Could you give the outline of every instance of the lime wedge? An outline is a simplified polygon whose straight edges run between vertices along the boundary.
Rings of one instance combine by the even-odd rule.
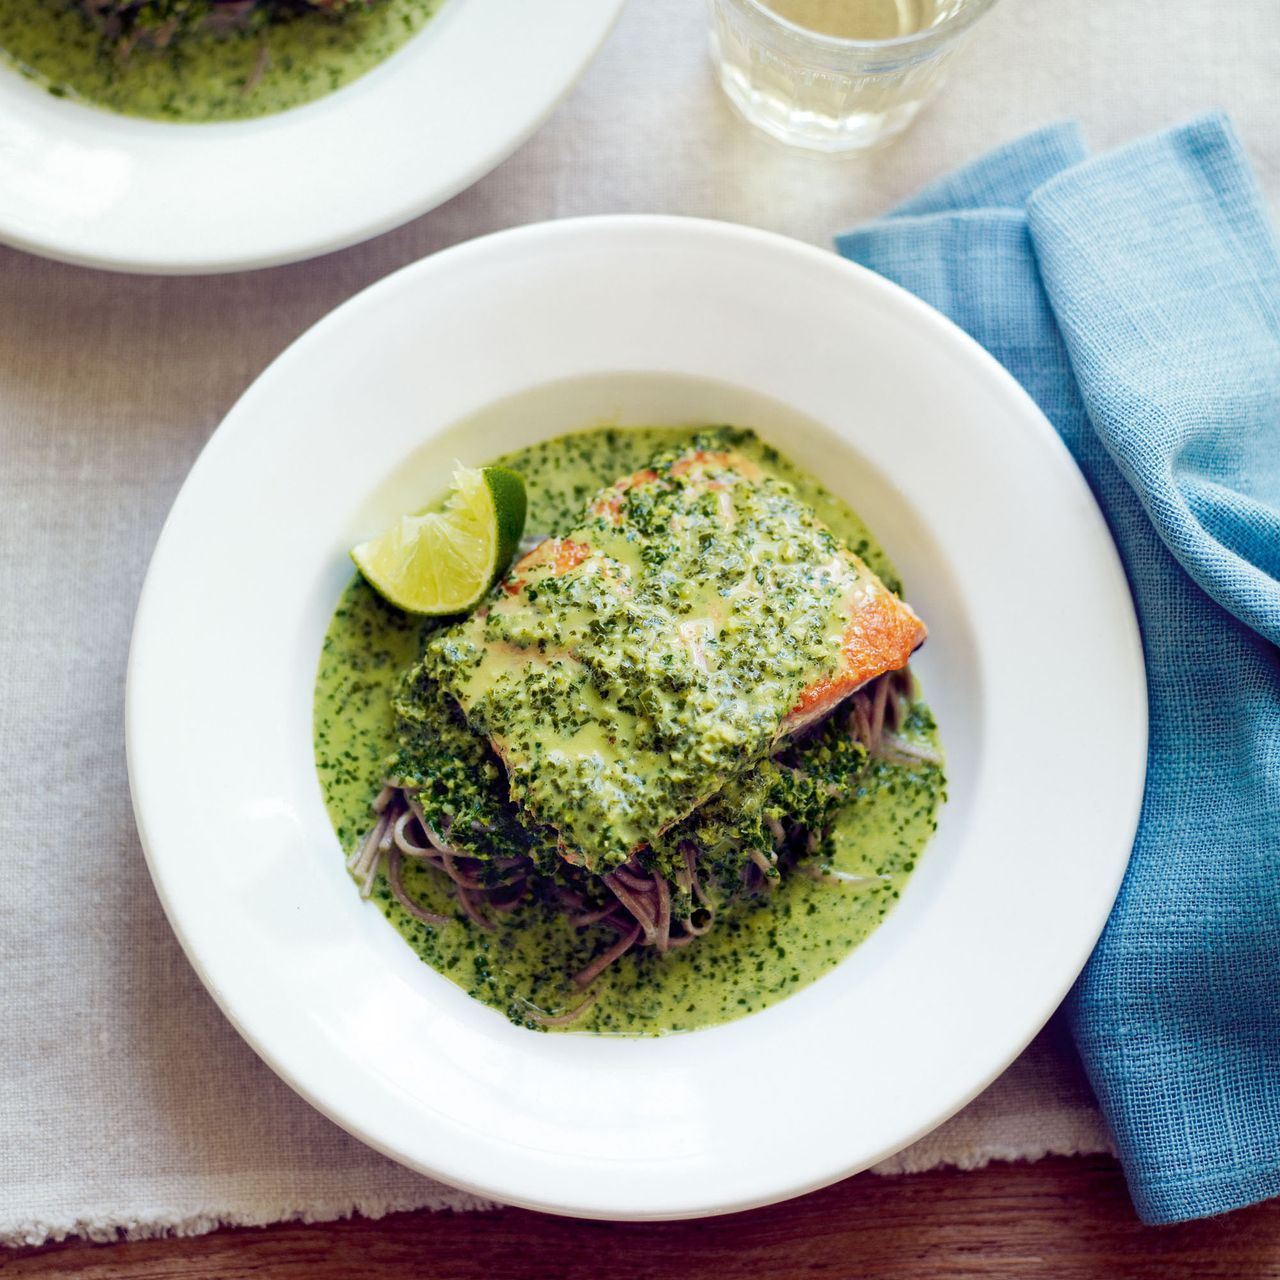
[[[469,468],[458,464],[455,469],[452,488],[441,511],[405,516],[388,531],[355,547],[350,554],[361,573],[381,596],[404,611],[425,615],[447,615],[467,612],[476,606],[509,565],[524,529],[526,497],[523,479],[518,473],[501,467]]]

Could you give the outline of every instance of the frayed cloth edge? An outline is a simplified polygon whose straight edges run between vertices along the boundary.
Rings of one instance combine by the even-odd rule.
[[[162,1210],[89,1214],[71,1218],[18,1220],[0,1227],[0,1246],[11,1248],[34,1247],[75,1238],[97,1243],[197,1236],[230,1227],[261,1227],[283,1223],[317,1223],[343,1220],[358,1216],[376,1220],[390,1214],[427,1208],[437,1212],[490,1212],[504,1206],[462,1191],[436,1188],[431,1195],[319,1201],[306,1204],[269,1204],[247,1209],[229,1209],[181,1213]],[[975,1170],[996,1162],[1034,1162],[1049,1156],[1083,1156],[1115,1153],[1108,1142],[1088,1139],[1076,1142],[1061,1142],[1034,1146],[984,1145],[946,1156],[907,1149],[871,1167],[869,1171],[881,1176],[921,1173],[940,1168]]]
[[[1051,1156],[1074,1157],[1116,1154],[1113,1145],[1105,1139],[1085,1139],[1075,1142],[1063,1142],[1032,1146],[987,1145],[941,1157],[925,1153],[913,1154],[913,1149],[909,1148],[870,1167],[870,1172],[883,1176],[921,1173],[944,1168],[952,1168],[967,1171],[983,1168],[992,1163],[1032,1163]]]
[[[58,1219],[29,1218],[0,1225],[0,1245],[11,1248],[31,1247],[77,1238],[97,1243],[197,1236],[228,1227],[260,1227],[282,1223],[312,1223],[342,1220],[357,1216],[376,1220],[392,1213],[428,1208],[434,1211],[493,1211],[502,1206],[465,1192],[436,1187],[430,1195],[318,1201],[303,1205],[270,1203],[252,1208],[223,1209],[185,1213],[166,1211],[105,1212]]]

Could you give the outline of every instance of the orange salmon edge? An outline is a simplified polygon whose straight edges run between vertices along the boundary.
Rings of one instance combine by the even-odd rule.
[[[724,466],[730,466],[730,455],[726,453],[703,450],[697,450],[678,459],[670,467],[671,474],[678,477],[684,475],[694,466],[714,462]]]
[[[927,637],[927,627],[909,608],[891,596],[872,601],[850,621],[844,633],[841,650],[844,661],[841,669],[809,686],[789,713],[789,717],[801,716],[816,707],[839,701],[876,677],[906,666],[911,656]]]
[[[654,481],[658,478],[658,473],[651,468],[647,468],[616,480],[605,493],[601,500],[607,503],[616,501],[629,489]]]
[[[568,539],[564,539],[558,546],[554,562],[554,573],[559,575],[567,572],[584,562],[591,555],[591,549],[589,545]]]
[[[549,538],[540,543],[519,560],[514,567],[513,573],[521,568],[535,571],[544,567],[554,577],[575,567],[590,556],[591,546],[568,539]],[[512,575],[509,581],[515,584],[517,591],[528,585],[526,580]]]
[[[887,594],[870,602],[851,619],[844,633],[841,650],[853,670],[871,670],[874,675],[904,665],[910,656],[927,638],[927,628],[910,608]]]
[[[676,476],[682,476],[695,465],[713,463],[735,472],[747,479],[754,480],[760,478],[763,474],[761,468],[753,461],[739,452],[697,450],[680,458],[672,464],[671,473]],[[715,487],[716,482],[711,482],[708,487]]]
[[[603,519],[616,526],[620,520],[621,508],[621,494],[614,493],[607,497],[597,501],[590,507],[590,513],[598,518]]]
[[[802,716],[814,707],[819,705],[833,693],[840,682],[830,677],[825,677],[804,690],[796,704],[790,710],[784,720],[798,716]]]

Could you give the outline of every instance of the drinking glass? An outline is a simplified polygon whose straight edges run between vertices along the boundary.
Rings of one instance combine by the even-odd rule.
[[[995,0],[708,0],[712,54],[724,92],[746,120],[781,141],[823,151],[857,150],[881,144],[902,132],[937,90],[948,62],[973,24]]]

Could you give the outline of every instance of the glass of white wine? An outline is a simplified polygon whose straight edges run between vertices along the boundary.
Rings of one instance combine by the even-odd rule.
[[[824,151],[857,150],[877,145],[902,133],[937,89],[949,58],[972,25],[995,0],[709,0],[712,55],[727,97],[748,121],[781,141]]]

